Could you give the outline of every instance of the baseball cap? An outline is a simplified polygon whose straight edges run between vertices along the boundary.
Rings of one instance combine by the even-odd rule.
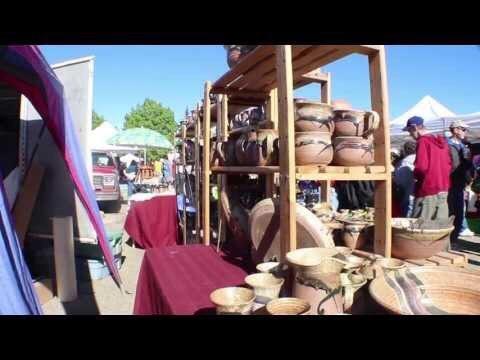
[[[461,120],[455,120],[450,124],[450,128],[469,128],[469,126]]]
[[[424,124],[424,120],[423,118],[418,116],[416,116],[409,118],[406,125],[403,129],[403,131],[408,131],[408,128],[412,126],[419,126]]]

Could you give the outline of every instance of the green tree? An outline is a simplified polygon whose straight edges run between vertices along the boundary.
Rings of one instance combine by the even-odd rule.
[[[147,98],[143,103],[138,105],[134,108],[125,116],[124,129],[143,127],[157,131],[163,135],[173,144],[177,125],[174,119],[174,113],[170,108],[162,106],[160,102]],[[163,149],[157,150],[152,149],[147,152],[148,159],[152,161],[156,160],[166,155],[167,151]]]
[[[92,119],[92,130],[96,128],[102,124],[102,123],[106,121],[104,117],[98,114],[93,110]]]

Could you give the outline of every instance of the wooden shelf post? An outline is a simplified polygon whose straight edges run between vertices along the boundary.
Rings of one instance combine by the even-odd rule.
[[[327,76],[327,80],[326,81],[321,83],[321,100],[322,102],[327,104],[331,104],[331,73],[327,73],[326,76]]]
[[[203,108],[203,164],[202,171],[203,175],[202,179],[203,181],[202,185],[203,189],[202,191],[203,221],[202,227],[203,231],[203,244],[207,246],[210,245],[210,139],[210,119],[211,115],[210,98],[211,82],[206,82],[205,86]]]
[[[391,176],[390,149],[389,112],[389,104],[387,84],[387,78],[385,54],[385,49],[382,45],[377,52],[369,55],[370,84],[371,92],[372,110],[378,112],[381,120],[379,129],[375,133],[375,164],[386,166],[387,180],[376,182],[375,201],[375,238],[374,251],[378,254],[382,254],[386,257],[391,257],[391,212],[392,208],[391,187],[392,183]]]
[[[227,95],[217,95],[217,143],[224,144],[228,139],[228,100]],[[221,194],[224,190],[226,185],[226,175],[220,173],[217,177],[217,184],[218,198],[217,202],[218,224],[218,229],[217,248],[225,241],[226,233],[226,220],[224,212],[222,211],[221,200]]]
[[[198,103],[197,106],[195,115],[195,179],[195,192],[196,210],[195,219],[196,239],[196,243],[200,243],[201,213],[201,200],[200,183],[201,175],[200,152],[200,125],[201,127],[200,118],[200,107]]]
[[[280,223],[280,246],[281,260],[284,261],[286,253],[296,248],[296,178],[294,136],[295,136],[294,121],[292,51],[291,45],[280,45],[276,47],[276,65],[278,89],[278,113],[279,145],[282,150],[279,155],[280,169],[280,217],[282,220]]]
[[[278,131],[278,104],[277,89],[271,89],[269,97],[267,101],[266,112],[266,117],[267,121],[273,123],[273,129]],[[273,198],[275,195],[275,180],[276,174],[265,174],[266,196],[268,198]]]
[[[181,128],[182,146],[182,163],[184,179],[183,194],[183,200],[184,198],[183,205],[183,244],[186,245],[187,243],[187,226],[186,203],[186,193],[187,181],[189,181],[187,172],[186,167],[186,125],[187,124],[183,123]]]

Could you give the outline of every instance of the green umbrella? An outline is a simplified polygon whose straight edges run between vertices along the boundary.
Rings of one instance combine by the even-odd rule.
[[[173,149],[172,144],[168,141],[166,137],[158,132],[150,129],[144,128],[131,128],[121,131],[106,141],[107,143],[112,145],[133,146],[146,149],[147,148],[154,148]]]
[[[146,147],[160,148],[169,149],[173,148],[172,144],[168,141],[166,137],[158,132],[150,129],[144,128],[131,128],[122,131],[110,138],[107,142],[112,145],[116,145]]]

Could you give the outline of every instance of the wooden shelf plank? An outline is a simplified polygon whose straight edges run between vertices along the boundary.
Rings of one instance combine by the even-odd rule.
[[[280,171],[278,166],[257,166],[259,167],[251,166],[226,166],[222,167],[218,166],[211,168],[212,173],[225,173],[248,174],[272,174]]]
[[[297,173],[296,179],[300,181],[318,181],[327,180],[350,181],[386,181],[389,175],[387,174],[375,173],[377,174],[361,173],[356,174],[340,173]]]
[[[308,166],[296,166],[297,173],[303,174],[322,173],[345,174],[385,174],[386,172],[385,166],[356,166],[352,167],[342,166],[322,166],[310,165]]]
[[[213,92],[218,93],[239,94],[244,93],[258,97],[258,94],[268,94],[268,91],[277,87],[275,47],[271,45],[261,45],[242,59],[238,64],[214,83],[213,88]],[[357,53],[365,55],[371,55],[379,51],[381,46],[371,45],[292,45],[293,86],[304,85],[307,79],[303,76],[308,74],[312,71],[351,54]],[[318,79],[308,79],[314,82]]]

